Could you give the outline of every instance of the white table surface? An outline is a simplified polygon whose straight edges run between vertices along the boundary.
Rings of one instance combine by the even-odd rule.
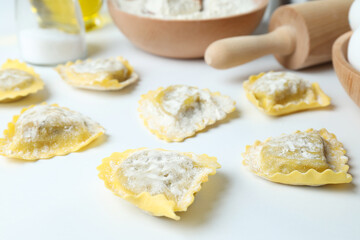
[[[284,70],[271,55],[240,67],[224,71],[213,70],[201,60],[173,60],[150,55],[134,47],[112,24],[104,28],[88,34],[89,56],[94,58],[121,55],[127,57],[141,77],[141,81],[121,91],[115,92],[101,92],[80,90],[67,85],[51,67],[34,67],[46,84],[46,90],[13,103],[0,104],[0,129],[5,129],[14,114],[18,114],[22,108],[43,102],[56,103],[80,112],[101,123],[106,129],[106,136],[97,140],[81,151],[47,160],[28,162],[0,157],[0,240],[34,239],[39,240],[72,240],[85,239],[89,240],[150,239],[299,239],[360,239],[360,196],[359,192],[360,160],[360,111],[342,88],[330,64],[297,72],[301,76],[311,81],[317,81],[325,92],[332,98],[333,106],[320,110],[308,111],[275,118],[267,116],[258,110],[246,99],[242,86],[243,81],[250,75],[269,70]],[[150,216],[110,192],[98,177],[96,168],[103,158],[114,152],[138,147],[161,148],[207,154],[218,158],[223,168],[205,184],[186,213],[180,213],[181,221]],[[241,163],[245,145],[273,136],[309,128],[325,128],[336,134],[348,152],[351,173],[354,179],[352,184],[334,185],[319,187],[300,187],[277,184],[259,178],[246,170]],[[187,84],[222,92],[236,100],[238,111],[223,122],[181,143],[169,143],[159,140],[144,127],[138,116],[137,107],[140,95],[161,86],[166,86],[172,84]],[[0,0],[0,27],[0,63],[9,58],[19,58],[14,30],[12,1]]]

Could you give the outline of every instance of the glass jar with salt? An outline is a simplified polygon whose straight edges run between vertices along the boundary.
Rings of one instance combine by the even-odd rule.
[[[16,0],[16,16],[18,31],[18,39],[20,50],[23,60],[31,64],[42,65],[53,65],[69,61],[86,57],[85,30],[80,8],[77,0]]]

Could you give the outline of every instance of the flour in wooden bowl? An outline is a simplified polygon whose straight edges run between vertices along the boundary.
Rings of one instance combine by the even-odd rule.
[[[158,1],[150,0],[117,0],[118,6],[121,10],[132,14],[149,17],[164,19],[177,19],[181,20],[186,19],[190,20],[218,18],[230,16],[248,12],[256,8],[256,3],[252,0],[203,0],[201,5],[201,1],[191,0],[156,0]]]

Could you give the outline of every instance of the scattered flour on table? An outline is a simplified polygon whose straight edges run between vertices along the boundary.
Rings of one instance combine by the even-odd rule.
[[[248,12],[256,8],[256,3],[252,0],[203,0],[203,6],[201,10],[200,1],[192,0],[117,0],[119,8],[124,11],[128,12],[132,14],[164,19],[204,19],[224,17]]]

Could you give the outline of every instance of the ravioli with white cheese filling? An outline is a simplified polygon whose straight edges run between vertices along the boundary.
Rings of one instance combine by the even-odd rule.
[[[50,105],[44,104],[35,106],[31,106],[22,110],[21,114],[13,117],[13,121],[8,124],[8,129],[4,131],[5,138],[0,139],[0,154],[7,157],[16,158],[26,160],[34,160],[50,158],[59,155],[64,155],[76,151],[85,146],[104,133],[104,128],[94,121],[89,118],[78,113],[54,104]]]
[[[348,158],[345,154],[346,152],[334,134],[329,133],[326,129],[316,130],[310,129],[304,132],[298,131],[294,133],[268,139],[263,142],[257,141],[252,145],[246,147],[246,151],[242,154],[244,159],[243,164],[256,174],[271,181],[287,184],[298,185],[316,185],[346,183],[351,182],[352,178],[350,174],[347,173],[349,168],[347,164]]]
[[[35,93],[43,88],[44,84],[37,73],[35,73],[34,69],[28,66],[24,63],[22,63],[17,60],[7,60],[2,66],[0,70],[0,102],[9,102],[17,100],[22,98],[30,94]]]
[[[74,63],[70,62],[64,65],[60,65],[56,67],[56,70],[65,81],[69,84],[76,87],[81,88],[97,90],[119,90],[137,81],[139,76],[133,71],[133,67],[126,60],[121,57],[113,57],[111,58],[106,58],[98,59],[94,60],[90,59],[84,61],[78,60]]]
[[[174,213],[178,211],[186,211],[188,207],[194,200],[194,194],[201,189],[201,184],[207,181],[209,175],[214,175],[217,168],[220,168],[216,158],[205,155],[198,155],[191,153],[162,150],[163,149],[150,149],[143,148],[139,149],[133,149],[120,153],[114,153],[109,157],[103,159],[102,164],[98,166],[99,176],[104,182],[106,187],[110,189],[113,193],[130,202],[155,216],[165,216],[177,220],[181,219]]]
[[[142,119],[146,127],[159,138],[170,142],[175,141],[182,141],[186,138],[194,135],[208,126],[220,120],[224,119],[227,115],[235,110],[235,103],[230,97],[222,95],[217,92],[211,92],[207,89],[202,90],[195,87],[180,85],[173,85],[166,88],[159,88],[154,91],[150,91],[141,97],[138,110]]]
[[[270,72],[266,73],[262,73],[256,76],[250,76],[249,80],[245,81],[243,85],[248,99],[257,107],[269,115],[282,115],[307,109],[323,107],[330,105],[330,98],[322,91],[317,83],[311,83],[294,74],[286,72]]]

